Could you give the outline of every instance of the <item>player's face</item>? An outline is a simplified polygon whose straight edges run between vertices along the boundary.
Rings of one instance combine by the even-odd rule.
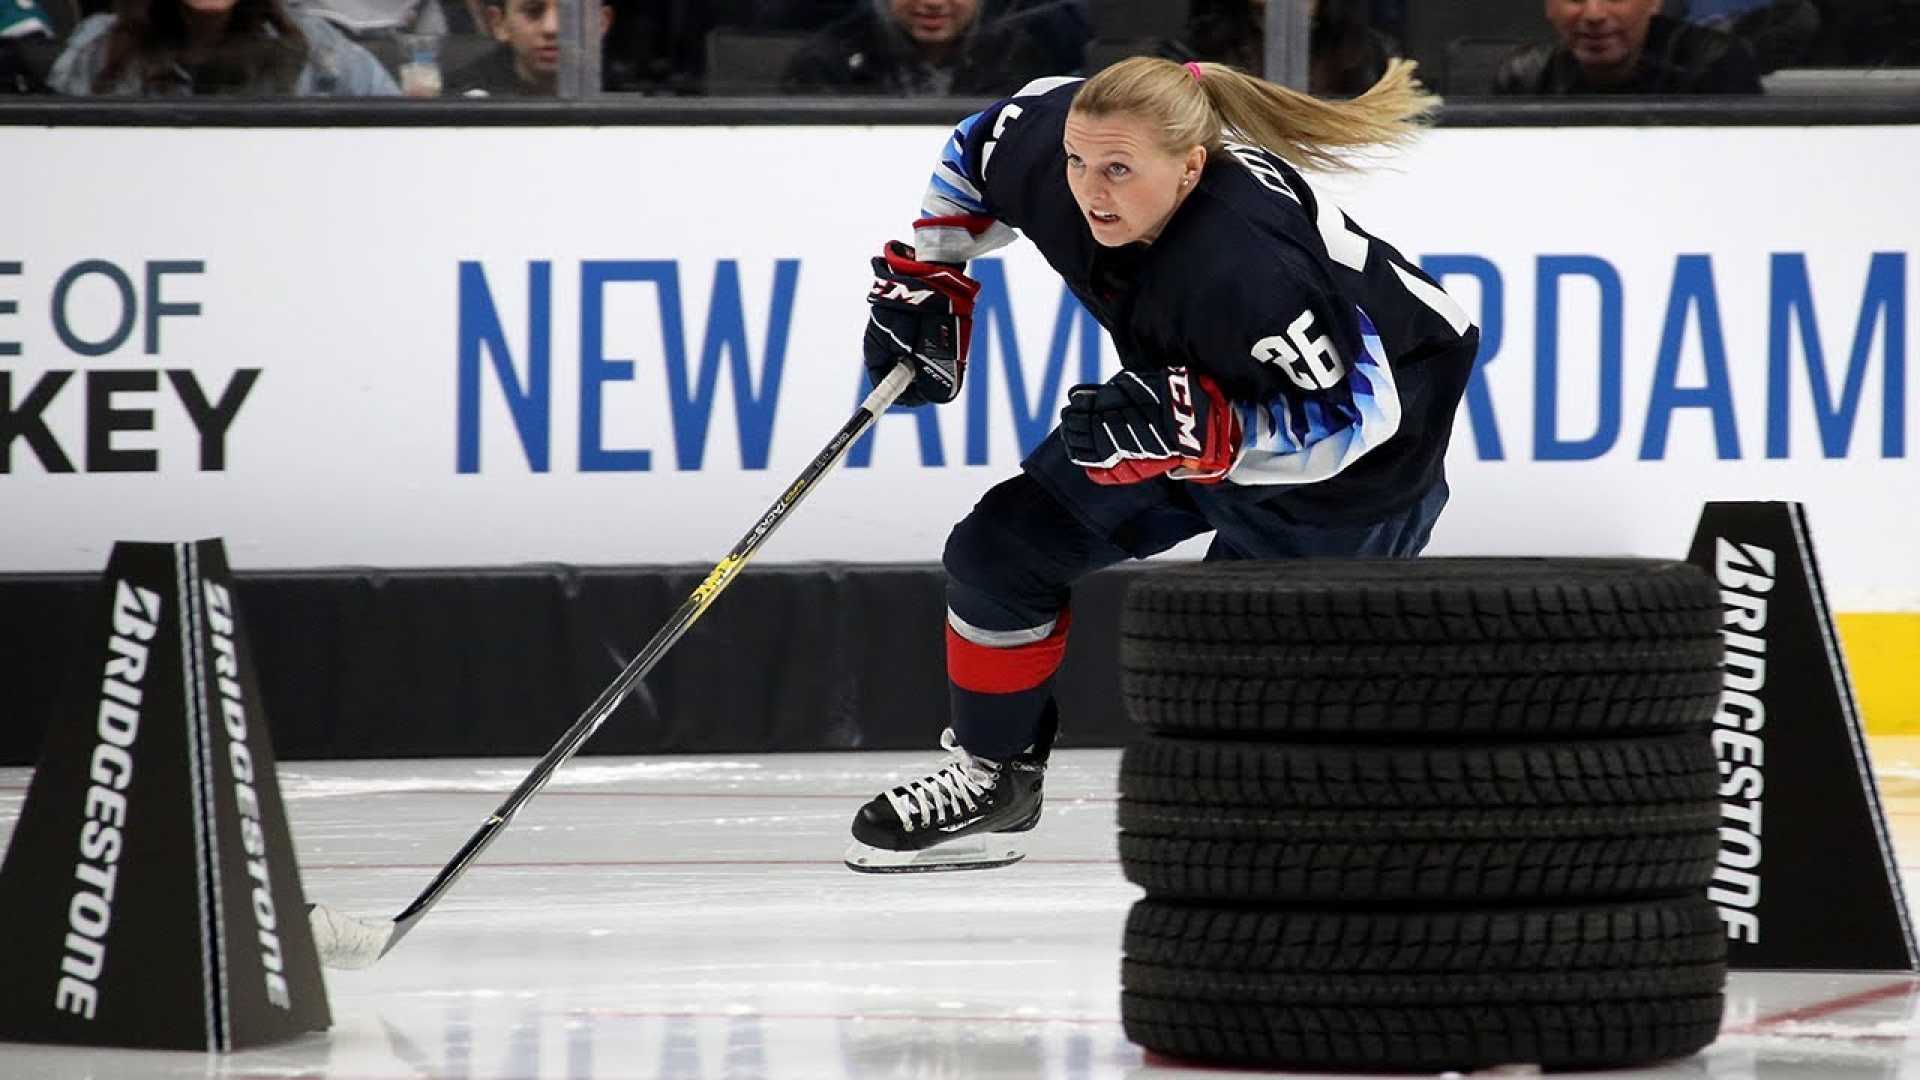
[[[959,38],[977,15],[979,0],[890,0],[892,13],[895,20],[916,43],[925,46],[945,45]]]
[[[1651,20],[1662,0],[1546,0],[1547,17],[1582,67],[1605,71],[1630,67],[1637,59],[1646,39]]]
[[[1197,178],[1199,165],[1204,162],[1204,150],[1196,146],[1183,155],[1166,152],[1156,143],[1154,128],[1144,119],[1121,115],[1093,117],[1069,111],[1063,140],[1068,185],[1096,242],[1112,247],[1156,239]]]

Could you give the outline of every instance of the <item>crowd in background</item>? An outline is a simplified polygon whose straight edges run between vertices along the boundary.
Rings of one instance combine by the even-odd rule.
[[[1083,73],[1138,53],[1226,62],[1260,74],[1265,66],[1269,4],[1304,2],[1310,11],[1309,89],[1329,97],[1361,93],[1396,55],[1414,57],[1430,85],[1450,97],[1761,93],[1765,75],[1784,68],[1920,68],[1920,0],[610,0],[586,14],[600,35],[602,80],[607,92],[653,95],[831,95],[986,98],[1008,94],[1040,75]],[[554,95],[563,52],[557,0],[0,0],[0,94],[531,97]]]

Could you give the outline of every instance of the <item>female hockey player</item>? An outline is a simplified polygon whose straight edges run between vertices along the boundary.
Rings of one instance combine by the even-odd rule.
[[[952,531],[945,550],[951,724],[940,740],[949,757],[934,773],[884,792],[858,810],[846,864],[859,871],[943,870],[1008,864],[1023,855],[1019,836],[1040,819],[1043,774],[1058,721],[1051,685],[1067,640],[1069,584],[1091,571],[1213,532],[1208,558],[1410,557],[1422,550],[1447,496],[1442,466],[1456,407],[1475,359],[1478,335],[1465,313],[1426,275],[1319,195],[1300,170],[1353,168],[1353,151],[1405,142],[1436,104],[1401,61],[1367,92],[1347,102],[1322,101],[1217,64],[1129,58],[1087,79],[1044,79],[958,125],[935,169],[911,246],[892,241],[875,260],[864,360],[876,380],[904,362],[916,373],[902,404],[951,402],[962,388],[976,287],[964,264],[1024,233],[1111,335],[1123,369],[1107,383],[1072,387],[1058,427]]]

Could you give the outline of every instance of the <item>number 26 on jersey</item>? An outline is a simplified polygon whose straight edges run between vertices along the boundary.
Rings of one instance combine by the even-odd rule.
[[[1307,391],[1331,389],[1347,374],[1348,366],[1330,335],[1313,335],[1314,312],[1306,309],[1291,324],[1284,335],[1269,336],[1256,342],[1251,351],[1254,360],[1278,366],[1292,382]]]

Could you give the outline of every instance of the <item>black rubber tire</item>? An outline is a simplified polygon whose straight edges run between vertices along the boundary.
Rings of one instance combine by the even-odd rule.
[[[1434,559],[1330,560],[1196,563],[1146,574],[1129,586],[1121,628],[1125,637],[1195,643],[1324,645],[1337,642],[1416,643],[1651,641],[1718,636],[1721,612],[1717,585],[1700,569],[1678,561],[1633,559]]]
[[[1450,744],[1393,746],[1249,743],[1148,737],[1129,745],[1122,758],[1118,815],[1123,872],[1151,895],[1271,903],[1525,902],[1672,895],[1705,888],[1717,863],[1719,814],[1717,757],[1705,734],[1553,744]]]
[[[1620,736],[1706,730],[1712,723],[1723,687],[1720,638],[1676,644],[1664,652],[1640,646],[1569,649],[1509,646],[1473,651],[1451,646],[1350,649],[1298,649],[1290,656],[1200,657],[1191,646],[1129,642],[1123,647],[1122,696],[1131,717],[1147,731],[1171,735],[1366,738],[1445,735],[1461,738],[1551,738]],[[1242,673],[1220,671],[1232,665]]]
[[[1122,647],[1122,666],[1133,671],[1213,677],[1282,676],[1291,679],[1396,676],[1494,675],[1531,672],[1565,674],[1606,673],[1719,672],[1723,660],[1722,637],[1710,637],[1641,641],[1454,643],[1357,643],[1256,645],[1129,639]]]
[[[1144,1048],[1185,1060],[1270,1068],[1434,1071],[1532,1063],[1553,1069],[1619,1067],[1684,1057],[1713,1042],[1722,1016],[1727,942],[1718,915],[1702,895],[1630,904],[1402,912],[1221,908],[1147,900],[1134,905],[1126,927],[1121,1009],[1127,1037]]]
[[[1448,812],[1459,809],[1560,810],[1573,807],[1666,806],[1717,802],[1720,773],[1714,747],[1705,733],[1645,738],[1554,743],[1383,745],[1235,742],[1152,737],[1135,740],[1123,752],[1119,778],[1120,798],[1132,808],[1213,808],[1221,811],[1305,809],[1391,809]]]
[[[1678,895],[1705,889],[1717,863],[1720,822],[1715,757],[1704,735],[1563,745],[1429,746],[1386,747],[1222,743],[1153,738],[1130,747],[1122,762],[1119,848],[1124,875],[1155,897],[1275,904],[1344,902],[1460,904],[1627,899]]]
[[[1464,738],[1609,736],[1703,729],[1711,723],[1723,683],[1718,592],[1711,579],[1687,564],[1654,560],[1512,559],[1435,559],[1196,564],[1145,575],[1129,588],[1123,622],[1122,693],[1129,712],[1148,731],[1172,734],[1348,738],[1440,734]]]

